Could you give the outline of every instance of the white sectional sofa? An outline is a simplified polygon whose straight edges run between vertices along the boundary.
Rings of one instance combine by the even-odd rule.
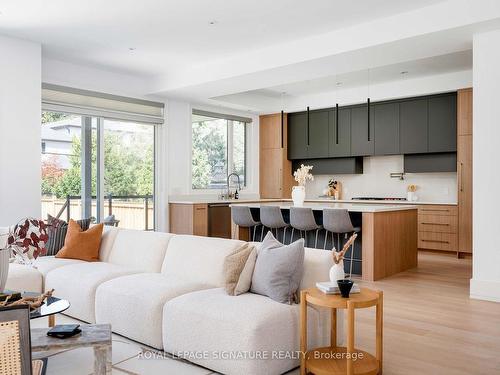
[[[280,374],[299,366],[298,354],[290,355],[299,350],[299,305],[287,305],[276,302],[264,296],[248,293],[238,296],[228,296],[223,289],[223,264],[225,256],[241,245],[242,241],[152,232],[146,232],[106,227],[100,250],[100,262],[88,262],[44,257],[39,259],[36,270],[13,264],[9,271],[8,288],[16,290],[47,290],[53,288],[56,296],[70,300],[71,308],[64,313],[86,322],[110,323],[114,332],[150,346],[179,356],[218,372],[229,374]],[[301,288],[313,287],[315,282],[327,280],[332,260],[330,252],[306,248],[304,270]],[[329,315],[327,311],[309,308],[309,343],[314,346],[325,345],[329,342]]]

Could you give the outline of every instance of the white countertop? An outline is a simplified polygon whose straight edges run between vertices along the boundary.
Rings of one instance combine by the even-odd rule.
[[[457,205],[457,203],[445,202],[435,202],[419,201],[413,202],[393,200],[386,200],[388,201],[380,200],[371,201],[363,200],[336,200],[325,198],[317,198],[315,199],[306,199],[306,202],[315,203],[347,203],[367,205],[445,205]],[[209,198],[186,197],[178,199],[174,198],[169,200],[169,203],[186,204],[230,204],[237,203],[282,202],[291,202],[291,199],[257,199],[259,198],[249,199],[245,198],[236,200],[235,199],[223,200],[219,200],[216,198]]]
[[[372,204],[348,203],[328,202],[311,202],[306,201],[302,207],[314,209],[315,210],[334,209],[332,208],[341,209],[346,209],[351,212],[369,212],[373,213],[377,212],[398,211],[417,209],[419,207],[415,205],[405,205],[383,204],[374,205]],[[242,202],[235,202],[233,201],[231,205],[244,204],[251,208],[259,208],[263,206],[278,206],[282,209],[289,209],[293,206],[293,202],[289,201],[273,202],[265,202],[261,203],[255,202],[246,203]]]

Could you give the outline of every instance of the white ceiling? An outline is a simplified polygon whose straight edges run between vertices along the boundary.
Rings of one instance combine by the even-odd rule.
[[[260,49],[319,34],[438,3],[443,0],[402,1],[398,0],[316,0],[312,1],[292,0],[104,0],[69,1],[65,0],[1,0],[0,5],[0,33],[18,37],[42,43],[44,57],[108,68],[138,74],[151,75],[168,74],[173,68],[204,64],[254,49]]]

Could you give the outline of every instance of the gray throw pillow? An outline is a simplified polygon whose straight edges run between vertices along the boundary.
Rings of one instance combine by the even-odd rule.
[[[256,294],[265,295],[278,302],[291,304],[298,301],[297,294],[303,274],[304,254],[304,240],[302,239],[288,245],[284,245],[275,239],[271,232],[268,232],[259,249],[252,279],[251,292]]]

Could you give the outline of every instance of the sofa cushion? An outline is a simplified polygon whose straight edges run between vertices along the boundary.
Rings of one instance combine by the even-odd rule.
[[[47,273],[54,269],[65,266],[75,264],[85,263],[84,261],[75,259],[57,258],[53,256],[45,256],[37,259],[35,266],[38,271],[45,277]]]
[[[14,263],[9,263],[9,270],[5,289],[21,292],[34,292],[41,293],[43,288],[43,278],[42,274],[36,269],[30,266]]]
[[[223,265],[226,256],[245,243],[242,241],[217,238],[202,237],[187,235],[176,235],[170,241],[161,270],[163,274],[173,279],[178,278],[184,279],[187,275],[192,282],[206,285],[208,287],[222,287],[224,283]]]
[[[113,331],[127,337],[158,349],[163,349],[162,336],[162,319],[163,307],[167,301],[182,294],[197,290],[203,289],[203,285],[196,283],[183,281],[178,278],[173,279],[157,273],[141,273],[113,279],[103,283],[97,288],[96,297],[96,323],[110,323]]]
[[[107,261],[114,264],[128,267],[132,267],[142,272],[159,272],[170,240],[175,235],[161,232],[149,232],[143,231],[122,229],[118,231],[112,248]]]
[[[244,374],[248,375],[281,374],[299,365],[299,358],[273,359],[273,353],[297,354],[300,349],[299,327],[300,323],[300,306],[281,304],[264,296],[248,293],[235,297],[227,295],[222,287],[186,294],[175,298],[166,303],[163,312],[163,337],[164,351],[183,357],[183,353],[209,353],[209,356],[190,356],[189,360],[203,366],[224,374]],[[309,347],[327,345],[329,338],[328,330],[329,324],[328,314],[321,314],[313,308],[308,308]],[[220,358],[221,353],[236,355],[240,353],[268,355],[267,359],[249,358]]]
[[[103,262],[82,262],[57,268],[47,273],[45,280],[45,290],[55,289],[54,294],[57,297],[67,299],[72,306],[64,313],[87,322],[95,323],[95,293],[98,286],[104,282],[114,278],[140,272],[131,268]]]
[[[114,242],[120,229],[116,227],[107,226],[105,225],[103,229],[99,253],[99,257],[101,261],[106,262],[108,261],[114,244]]]

